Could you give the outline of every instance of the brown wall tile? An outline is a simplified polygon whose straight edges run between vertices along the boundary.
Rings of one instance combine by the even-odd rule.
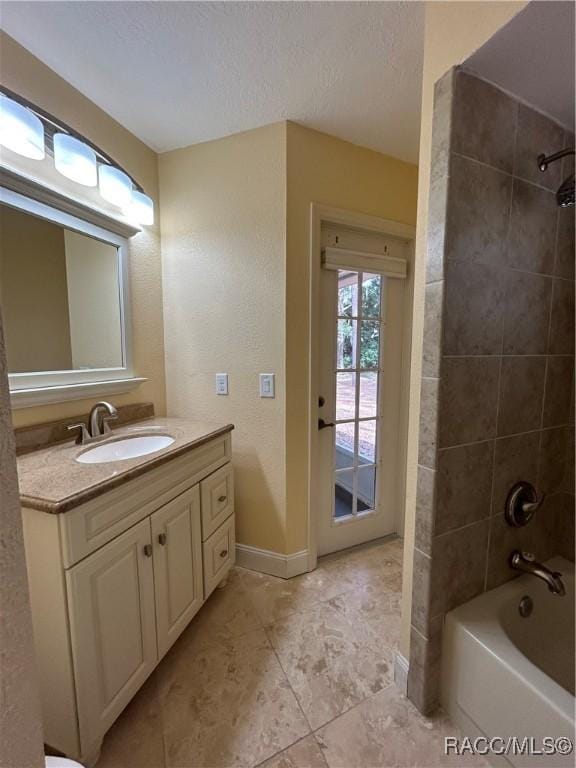
[[[444,332],[443,355],[493,355],[502,353],[502,324],[504,305],[504,267],[481,264],[449,261],[446,263]],[[543,339],[544,349],[547,342]]]
[[[511,203],[512,177],[468,158],[453,155],[449,183],[446,240],[446,257],[454,260],[475,261],[497,265],[505,264],[507,234]]]
[[[514,142],[517,114],[517,103],[510,97],[492,85],[462,71],[457,71],[455,82],[455,92],[453,108],[452,146],[454,152],[468,156],[510,173],[512,173]]]
[[[491,505],[493,454],[494,445],[493,440],[439,451],[438,456],[436,492],[435,536],[486,518],[490,515]]]
[[[556,232],[557,207],[554,193],[518,179],[514,179],[510,228],[506,262],[508,266],[536,273],[553,275],[554,267],[555,239]]]
[[[498,436],[510,435],[537,429],[541,426],[546,361],[546,357],[505,357],[502,361],[498,423]]]
[[[548,427],[561,425],[569,423],[571,399],[573,390],[574,374],[574,356],[565,357],[549,357],[547,362],[544,405],[543,426]]]
[[[540,154],[550,155],[558,151],[563,146],[564,136],[564,131],[559,125],[535,110],[520,103],[519,108],[514,167],[514,175],[555,191],[561,182],[561,164],[557,162],[550,165],[544,173],[538,169],[537,159]]]
[[[496,415],[500,359],[496,357],[466,357],[464,358],[444,358],[442,365],[442,377],[440,391],[440,401],[438,431],[439,437],[439,448],[448,447],[465,443],[485,440],[496,436]]]
[[[574,282],[555,278],[553,287],[552,306],[552,311],[550,325],[549,354],[570,355],[574,354],[575,329],[574,320],[575,303],[574,294]]]
[[[434,538],[432,548],[432,567],[430,587],[430,605],[429,616],[434,617],[468,601],[483,591],[486,566],[489,520],[485,520]]]
[[[503,516],[506,500],[510,491],[514,485],[521,481],[530,482],[540,492],[538,485],[538,460],[540,441],[540,431],[497,439],[495,445],[494,474],[492,505],[492,515]]]
[[[419,433],[419,454],[418,463],[423,466],[434,468],[436,464],[436,452],[438,409],[438,403],[439,379],[423,378],[421,384],[420,420]]]
[[[506,275],[506,295],[504,307],[504,334],[503,353],[510,355],[527,355],[546,354],[547,349],[553,279],[550,277],[509,270]]]

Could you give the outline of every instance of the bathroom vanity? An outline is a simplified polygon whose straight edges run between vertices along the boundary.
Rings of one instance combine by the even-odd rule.
[[[19,473],[24,532],[46,744],[89,767],[97,761],[103,736],[213,591],[225,578],[234,561],[234,500],[231,458],[231,425],[215,428],[179,419],[155,419],[115,430],[100,446],[138,437],[172,436],[172,444],[146,456],[85,464],[78,460],[94,447],[65,443],[19,457]]]

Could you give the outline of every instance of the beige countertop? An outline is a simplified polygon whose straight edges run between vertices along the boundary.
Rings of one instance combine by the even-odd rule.
[[[55,445],[17,457],[21,506],[53,513],[65,512],[215,438],[232,430],[234,425],[213,425],[184,419],[157,417],[113,430],[109,439],[85,445],[77,445],[72,441]],[[135,434],[167,434],[175,439],[170,446],[150,454],[134,458],[96,464],[83,464],[75,460],[78,455],[92,447]]]

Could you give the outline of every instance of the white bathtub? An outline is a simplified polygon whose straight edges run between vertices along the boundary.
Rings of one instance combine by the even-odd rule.
[[[442,705],[466,737],[534,738],[535,747],[541,747],[543,737],[569,737],[574,745],[575,734],[574,659],[574,565],[560,557],[547,562],[548,568],[562,572],[567,594],[562,597],[551,594],[543,582],[531,575],[523,575],[447,613],[443,634],[442,677]],[[539,756],[486,754],[485,759],[493,766],[575,766],[575,755],[547,755]],[[522,596],[529,596],[533,602],[533,613],[527,618],[521,618],[518,608]],[[503,747],[496,741],[497,752]]]

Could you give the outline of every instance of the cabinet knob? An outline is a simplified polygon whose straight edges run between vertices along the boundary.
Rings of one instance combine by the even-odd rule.
[[[160,545],[164,546],[166,544],[167,538],[167,537],[166,533],[160,533],[158,536],[158,540],[160,544]]]
[[[227,556],[229,550],[225,549],[220,552],[220,557],[223,558]]]
[[[218,502],[222,503],[226,501],[227,500],[227,496],[226,495],[222,495],[218,497]]]
[[[153,553],[152,545],[150,544],[146,544],[143,549],[145,557],[151,557]]]

